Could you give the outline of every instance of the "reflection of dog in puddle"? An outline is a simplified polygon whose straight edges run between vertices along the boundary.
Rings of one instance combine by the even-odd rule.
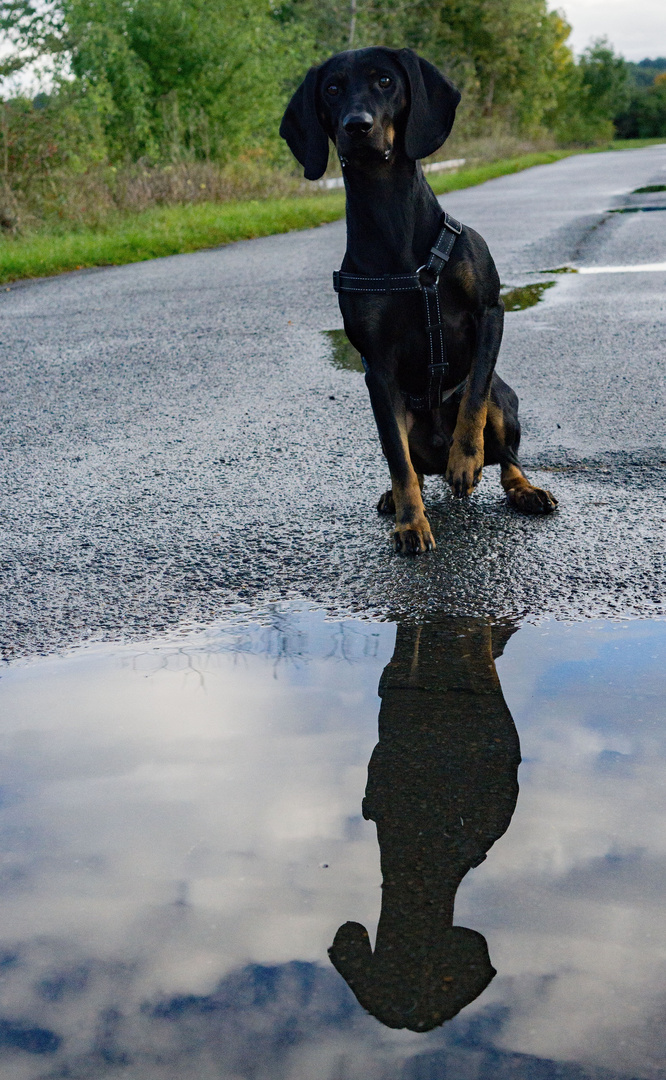
[[[380,681],[379,741],[370,759],[363,816],[376,822],[383,878],[382,907],[373,953],[365,926],[349,921],[339,929],[328,955],[363,1007],[387,1026],[422,1032],[439,1026],[476,998],[495,976],[484,937],[474,930],[452,925],[456,890],[466,873],[485,859],[487,850],[508,829],[518,794],[517,771],[520,760],[518,736],[500,687],[494,663],[515,628],[476,619],[452,619],[419,627],[399,626],[394,654]]]

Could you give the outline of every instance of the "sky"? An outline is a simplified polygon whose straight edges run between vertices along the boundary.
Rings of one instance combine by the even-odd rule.
[[[626,59],[636,61],[647,57],[666,56],[666,3],[662,0],[560,0],[550,0],[550,7],[563,10],[572,28],[572,33],[569,43],[577,54],[581,52],[592,38],[607,36],[617,52],[621,53]]]

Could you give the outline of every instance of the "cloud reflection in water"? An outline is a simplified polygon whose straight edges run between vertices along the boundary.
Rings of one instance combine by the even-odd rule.
[[[361,818],[368,763],[377,740],[378,681],[394,650],[395,627],[350,620],[341,627],[316,613],[286,614],[268,628],[237,627],[144,649],[98,649],[10,668],[0,683],[3,753],[1,798],[0,1051],[3,1074],[14,1080],[60,1076],[169,1080],[182,1077],[308,1080],[437,1080],[454,1074],[457,1080],[666,1076],[662,1033],[666,864],[663,715],[666,623],[523,626],[513,635],[497,665],[504,695],[522,739],[521,795],[510,827],[458,889],[454,922],[486,937],[496,979],[451,1022],[426,1034],[390,1030],[362,1010],[326,956],[339,925],[352,920],[367,927],[373,941],[382,898],[375,824]],[[499,837],[507,810],[499,812],[487,838]]]

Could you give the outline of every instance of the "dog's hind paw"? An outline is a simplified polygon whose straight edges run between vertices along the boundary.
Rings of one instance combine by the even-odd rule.
[[[549,514],[557,509],[558,501],[549,491],[537,488],[531,485],[527,485],[509,489],[506,494],[510,505],[518,511],[525,514],[538,515]]]
[[[393,534],[395,551],[402,554],[419,554],[437,548],[428,520],[424,517],[421,519],[397,526]]]
[[[377,506],[377,510],[379,514],[394,515],[395,513],[395,503],[392,489],[388,489],[379,499]]]

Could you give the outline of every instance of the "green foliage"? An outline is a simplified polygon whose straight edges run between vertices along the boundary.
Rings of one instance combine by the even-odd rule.
[[[646,88],[652,85],[657,75],[666,72],[666,57],[659,57],[652,59],[647,58],[638,62],[626,62],[631,84],[635,87],[640,88]]]
[[[605,38],[594,41],[584,52],[577,65],[568,68],[560,84],[557,106],[549,120],[559,142],[589,146],[611,140],[614,134],[613,118],[629,99],[629,76],[626,62],[616,54]]]
[[[645,89],[634,89],[626,108],[616,116],[616,126],[619,136],[623,138],[645,138],[666,136],[666,71],[656,74],[653,84]]]
[[[0,128],[0,161],[3,173],[16,178],[24,185],[37,177],[65,169],[78,174],[104,159],[105,147],[98,111],[91,95],[81,96],[74,87],[65,86],[56,97],[40,96],[35,102],[22,98],[16,98],[0,106],[2,117]]]
[[[107,0],[53,0],[47,20],[42,5],[33,0],[2,0],[0,23],[28,62],[38,54],[61,58],[59,86],[63,88],[71,75],[84,93],[92,91],[98,104],[110,160],[172,161],[195,157],[224,160],[242,148],[278,149],[277,128],[290,78],[306,64],[303,28],[277,20],[267,0]]]
[[[558,14],[547,10],[546,0],[391,0],[359,0],[354,29],[354,47],[382,44],[391,47],[410,46],[451,75],[464,92],[462,117],[469,134],[478,134],[490,124],[499,121],[528,135],[542,130],[545,114],[555,106],[561,69],[573,63],[573,57],[564,44],[570,29]],[[312,37],[314,57],[320,59],[333,52],[348,48],[351,30],[351,6],[348,0],[332,0],[324,5],[313,0],[287,0],[280,9],[280,18],[305,23]]]
[[[454,71],[473,106],[472,128],[478,134],[488,121],[500,119],[507,125],[527,134],[533,134],[541,129],[545,113],[553,106],[560,68],[572,59],[567,49],[563,54],[562,46],[570,30],[556,13],[548,13],[545,0],[468,0],[464,5],[454,0],[440,0],[430,15],[429,4],[422,0],[411,12],[410,41],[434,62]]]
[[[74,42],[72,68],[80,80],[105,90],[110,104],[106,126],[112,159],[145,157],[154,160],[178,160],[183,156],[224,158],[242,146],[261,144],[263,131],[278,122],[280,93],[275,93],[274,78],[281,82],[276,60],[275,25],[263,0],[188,0],[136,0],[130,6],[122,0],[67,0],[69,32]]]
[[[463,92],[456,137],[482,139],[509,132],[517,138],[588,145],[612,137],[612,117],[628,110],[627,67],[604,41],[593,43],[577,64],[566,43],[570,27],[540,0],[0,0],[0,28],[14,47],[0,68],[0,78],[38,61],[54,72],[52,88],[33,102],[18,98],[4,102],[0,163],[3,193],[0,208],[21,199],[27,216],[68,219],[72,215],[74,176],[90,205],[102,210],[116,201],[115,170],[143,170],[153,176],[156,169],[214,164],[222,173],[234,163],[266,174],[277,166],[296,171],[277,131],[286,100],[310,64],[351,45],[411,46],[452,76]],[[654,130],[662,91],[655,92],[639,116],[635,109],[627,131]],[[81,209],[77,221],[91,220],[97,212]]]
[[[585,96],[585,110],[589,116],[605,120],[611,118],[627,104],[629,97],[629,75],[627,65],[623,58],[615,54],[607,39],[602,38],[594,42],[584,51],[579,64]]]
[[[45,275],[92,266],[115,265],[168,255],[193,251],[233,241],[311,227],[338,219],[344,215],[345,199],[343,191],[311,197],[267,199],[219,204],[204,202],[197,205],[154,207],[142,213],[129,215],[95,230],[60,231],[5,240],[0,246],[0,282]],[[438,193],[471,186],[502,175],[559,159],[568,153],[560,151],[543,154],[532,154],[482,167],[462,170],[455,176],[434,175],[432,184]]]
[[[3,0],[0,4],[0,30],[14,50],[0,67],[0,77],[15,73],[45,56],[61,55],[64,51],[64,28],[65,12],[59,0]]]

